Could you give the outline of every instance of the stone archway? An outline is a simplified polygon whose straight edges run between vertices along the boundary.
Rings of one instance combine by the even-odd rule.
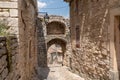
[[[43,20],[41,25],[44,27],[41,27],[42,28],[38,30],[40,30],[43,28],[44,36],[45,37],[41,39],[40,37],[38,43],[41,43],[38,45],[42,45],[43,46],[38,46],[40,47],[42,51],[41,52],[39,48],[40,53],[39,56],[40,54],[39,59],[39,64],[42,65],[40,64],[45,64],[46,67],[47,65],[47,60],[48,62],[47,57],[47,53],[48,49],[51,45],[56,44],[58,43],[54,43],[52,44],[50,43],[54,40],[57,42],[63,42],[63,43],[65,47],[63,48],[63,46],[62,44],[62,49],[65,49],[66,49],[67,46],[67,49],[67,50],[63,50],[61,50],[65,52],[62,52],[66,54],[62,56],[64,56],[64,61],[65,59],[64,64],[66,61],[66,65],[68,61],[65,60],[69,59],[65,56],[70,54],[67,54],[71,51],[70,50],[68,51],[68,49],[71,49],[71,47],[69,43],[70,41],[70,35],[69,24],[69,20],[64,18],[65,17],[53,15],[49,15],[50,18],[48,22],[47,23],[46,25],[44,21]],[[45,40],[45,44],[47,45],[44,45],[48,47],[47,49],[46,47],[47,50],[45,50],[43,45],[42,44],[44,41],[42,40]],[[40,20],[44,17],[41,15],[38,16],[39,20]],[[42,33],[39,34],[42,35]],[[43,31],[39,31],[41,32]],[[45,55],[44,53],[45,51]],[[61,40],[63,41],[60,41]]]
[[[57,63],[55,64],[59,64],[63,65],[64,58],[64,54],[66,50],[66,46],[67,42],[61,39],[57,38],[51,40],[47,43],[47,47],[48,61],[48,65],[49,63],[52,64],[55,62]],[[50,50],[49,50],[52,45],[56,45]],[[60,52],[60,48],[61,46],[61,50]],[[53,49],[54,47],[54,51]],[[50,51],[52,52],[49,52]],[[57,60],[57,61],[56,62],[56,60]]]

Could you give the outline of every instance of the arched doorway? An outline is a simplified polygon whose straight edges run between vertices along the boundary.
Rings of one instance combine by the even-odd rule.
[[[61,64],[62,66],[63,62],[63,54],[62,47],[58,44],[54,44],[50,46],[47,53],[47,58],[48,62],[47,60],[48,64],[59,64],[57,65]]]
[[[66,42],[64,40],[60,39],[56,39],[58,38],[50,40],[47,44],[47,64],[50,65],[63,65],[64,59],[64,54],[66,50]]]

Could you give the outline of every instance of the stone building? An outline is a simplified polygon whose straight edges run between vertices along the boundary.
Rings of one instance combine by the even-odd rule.
[[[69,2],[70,8],[70,21],[71,37],[72,49],[71,66],[72,71],[78,74],[83,77],[87,80],[119,80],[120,78],[120,54],[120,0],[65,0],[63,1]]]
[[[37,0],[0,0],[0,18],[1,20],[5,20],[8,23],[7,26],[10,26],[10,29],[8,30],[13,37],[14,35],[14,37],[6,39],[6,37],[0,37],[0,80],[37,80],[37,73],[36,75],[38,65],[37,48],[37,27],[39,26],[37,23],[37,13],[38,15],[37,6]],[[15,37],[16,36],[18,37]]]
[[[44,57],[45,55],[45,57],[42,62],[48,61],[48,62],[45,63],[48,63],[49,61],[50,60],[48,59],[53,60],[52,58],[56,57],[54,56],[58,57],[59,60],[57,61],[61,61],[61,56],[62,58],[62,62],[59,63],[69,66],[69,59],[71,51],[70,38],[69,24],[69,20],[64,18],[65,17],[54,15],[49,15],[49,19],[48,22],[44,21],[44,16],[40,14],[38,17],[43,21],[42,23],[43,27],[44,35],[46,46],[47,47],[46,54],[43,54]],[[56,56],[56,52],[58,53]],[[51,62],[53,63],[55,61]],[[57,51],[55,50],[58,49]]]

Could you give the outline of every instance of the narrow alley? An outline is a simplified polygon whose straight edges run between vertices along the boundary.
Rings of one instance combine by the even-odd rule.
[[[39,71],[40,79],[43,80],[84,80],[84,79],[77,75],[69,71],[69,69],[67,67],[59,65],[53,65],[55,66],[51,65],[50,64],[49,68],[39,68],[40,73]]]
[[[120,80],[120,0],[0,0],[0,80]]]

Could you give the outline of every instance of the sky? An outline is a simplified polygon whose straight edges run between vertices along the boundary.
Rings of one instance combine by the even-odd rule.
[[[60,15],[65,17],[66,18],[70,17],[69,16],[69,4],[65,2],[63,1],[65,0],[38,0],[38,6],[39,12],[46,12],[50,15]]]

